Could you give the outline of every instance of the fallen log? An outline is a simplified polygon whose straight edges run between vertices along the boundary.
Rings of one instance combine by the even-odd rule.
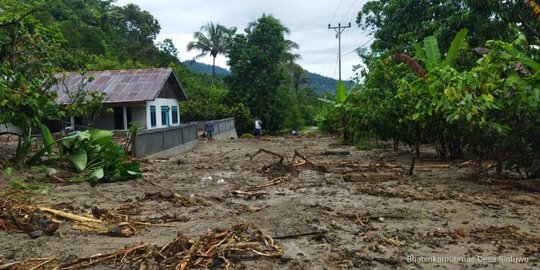
[[[329,231],[325,230],[316,230],[308,232],[291,234],[275,236],[271,237],[274,239],[289,239],[301,237],[305,236],[318,235],[326,234]]]
[[[62,211],[40,206],[40,207],[37,208],[41,211],[50,213],[56,216],[60,217],[74,221],[83,222],[89,222],[102,223],[103,221],[101,220],[85,217],[77,215]]]

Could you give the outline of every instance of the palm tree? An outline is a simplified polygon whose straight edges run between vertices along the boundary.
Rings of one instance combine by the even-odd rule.
[[[210,22],[205,25],[201,27],[201,30],[194,33],[193,36],[195,40],[188,43],[187,47],[187,51],[192,51],[190,50],[196,49],[202,52],[194,57],[194,60],[207,55],[208,53],[213,57],[212,74],[213,78],[215,78],[215,59],[218,54],[225,54],[227,50],[228,45],[231,39],[232,35],[234,35],[236,31],[236,27],[228,28],[219,24],[215,24]]]

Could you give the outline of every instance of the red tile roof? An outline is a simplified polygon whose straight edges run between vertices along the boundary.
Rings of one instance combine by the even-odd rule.
[[[92,71],[88,72],[84,75],[84,79],[93,78],[93,80],[85,85],[84,89],[87,91],[97,91],[106,93],[107,97],[103,103],[122,103],[150,101],[156,99],[168,80],[178,96],[178,100],[186,100],[187,98],[178,80],[170,68],[152,68],[150,69],[124,70]],[[66,93],[66,88],[71,92],[75,91],[80,87],[83,77],[80,73],[72,72],[57,74],[58,83],[51,89],[57,92],[58,96],[55,100],[57,104],[66,104],[71,101]]]

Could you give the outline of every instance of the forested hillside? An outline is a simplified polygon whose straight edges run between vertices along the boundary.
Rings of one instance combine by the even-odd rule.
[[[56,1],[48,2],[42,6],[35,6],[36,17],[53,29],[57,29],[62,35],[63,40],[62,47],[67,53],[60,66],[67,70],[88,69],[96,70],[101,69],[130,68],[153,66],[158,67],[166,66],[171,63],[178,63],[177,51],[169,38],[160,43],[155,40],[161,29],[159,22],[148,12],[140,9],[137,5],[131,4],[124,6],[112,5],[113,1],[87,0],[77,0],[73,1]]]
[[[314,90],[317,94],[322,95],[326,93],[334,93],[337,86],[337,80],[331,78],[307,71],[306,70],[303,76],[306,78],[301,85],[304,87],[308,87]],[[194,72],[199,73],[210,75],[212,74],[212,66],[192,60],[184,61],[182,63],[185,67]],[[216,66],[216,76],[220,77],[224,77],[230,74],[228,70],[218,66]],[[344,81],[347,89],[352,89],[354,85],[354,81]]]

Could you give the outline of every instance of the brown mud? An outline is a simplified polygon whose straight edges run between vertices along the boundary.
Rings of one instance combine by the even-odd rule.
[[[440,161],[428,150],[416,161],[413,175],[407,175],[412,157],[410,150],[392,151],[390,145],[363,152],[337,143],[337,139],[329,137],[266,137],[261,139],[202,142],[189,152],[163,159],[142,160],[143,178],[133,181],[96,185],[66,183],[62,172],[43,178],[52,181],[47,195],[9,190],[7,179],[0,179],[0,269],[53,269],[60,266],[69,269],[87,266],[91,269],[183,269],[200,267],[218,269],[229,267],[236,269],[540,269],[540,194],[534,191],[538,186],[494,179],[479,175],[472,161]]]

